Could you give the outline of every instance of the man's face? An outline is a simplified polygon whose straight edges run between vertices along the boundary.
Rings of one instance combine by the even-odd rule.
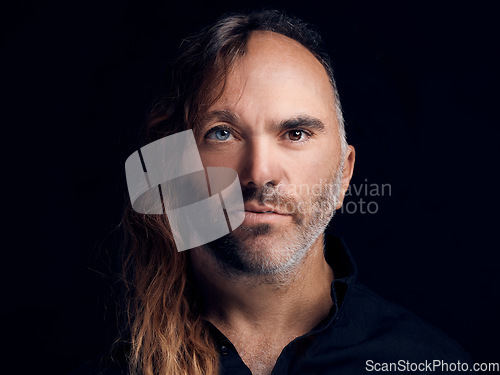
[[[259,31],[252,34],[247,45],[247,53],[234,64],[228,75],[223,94],[208,111],[198,132],[199,151],[204,165],[230,167],[238,172],[245,202],[245,219],[242,225],[227,236],[208,245],[216,259],[234,271],[258,274],[272,274],[285,272],[300,263],[313,243],[322,240],[322,234],[335,210],[342,204],[337,198],[346,191],[349,178],[345,179],[340,169],[342,164],[341,147],[332,89],[325,68],[306,48],[293,40],[276,33]],[[353,168],[349,165],[348,175]]]

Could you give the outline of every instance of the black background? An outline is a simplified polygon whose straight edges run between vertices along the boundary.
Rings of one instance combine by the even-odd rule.
[[[117,333],[115,326],[117,285],[115,257],[119,240],[116,230],[127,195],[123,162],[139,145],[136,137],[150,98],[151,86],[166,62],[172,58],[183,38],[227,11],[268,7],[282,8],[318,26],[331,55],[347,123],[348,140],[358,150],[353,184],[391,184],[391,195],[381,197],[351,196],[349,201],[372,200],[378,204],[377,214],[337,214],[329,230],[343,236],[358,262],[360,280],[385,297],[405,307],[451,336],[469,351],[475,361],[500,361],[500,303],[498,275],[498,137],[497,104],[498,23],[495,8],[481,4],[402,2],[220,2],[213,4],[187,0],[175,4],[164,1],[116,1],[40,2],[22,0],[2,11],[2,135],[3,177],[2,310],[2,365],[14,373],[63,374],[107,348]]]

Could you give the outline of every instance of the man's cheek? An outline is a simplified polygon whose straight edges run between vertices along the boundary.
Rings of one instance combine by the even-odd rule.
[[[306,202],[301,202],[297,205],[297,209],[298,213],[302,215],[303,216],[307,214],[310,208],[310,204],[309,206]]]

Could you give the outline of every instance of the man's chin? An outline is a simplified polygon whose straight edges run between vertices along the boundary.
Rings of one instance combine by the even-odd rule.
[[[242,225],[235,230],[230,233],[229,235],[237,238],[240,237],[257,236],[268,235],[272,233],[274,228],[271,224],[262,223],[262,224],[247,225],[245,224]]]
[[[207,248],[223,269],[231,273],[244,275],[265,276],[269,276],[281,274],[288,268],[299,260],[305,253],[304,249],[298,249],[296,245],[296,241],[291,241],[293,234],[285,235],[272,225],[268,224],[256,224],[251,226],[243,225],[234,231],[218,240],[214,241],[207,245]]]

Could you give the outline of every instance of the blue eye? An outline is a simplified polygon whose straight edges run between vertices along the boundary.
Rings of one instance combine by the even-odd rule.
[[[216,128],[211,130],[210,130],[205,137],[211,140],[220,141],[225,141],[229,139],[232,137],[231,133],[228,129],[220,128]]]

